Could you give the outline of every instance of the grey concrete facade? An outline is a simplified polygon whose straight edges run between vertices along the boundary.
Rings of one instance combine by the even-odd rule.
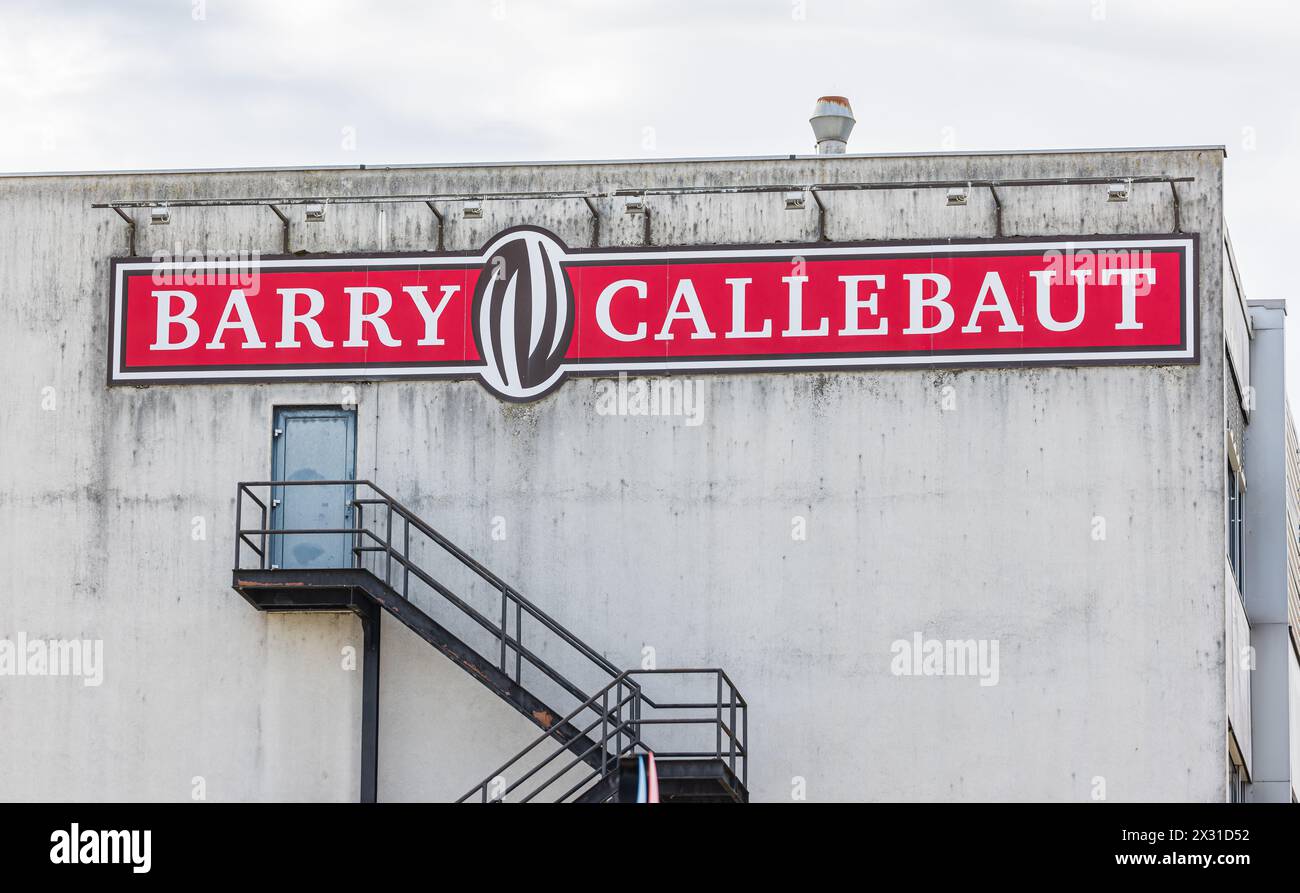
[[[259,615],[229,589],[235,482],[268,476],[273,407],[355,401],[359,420],[358,472],[400,498],[618,665],[638,666],[648,645],[659,666],[723,666],[749,699],[753,799],[788,802],[802,779],[809,800],[1226,800],[1225,421],[1222,152],[1213,148],[1119,152],[909,156],[351,170],[0,178],[0,276],[5,460],[0,477],[0,541],[6,545],[0,635],[103,640],[104,684],[91,688],[69,678],[0,678],[0,799],[190,800],[199,781],[209,800],[356,799],[361,673],[344,669],[343,648],[360,648],[360,626],[349,616]],[[706,379],[702,422],[597,414],[598,380],[575,379],[534,405],[502,404],[474,381],[105,387],[108,263],[129,251],[124,221],[90,203],[125,199],[482,192],[843,181],[1004,179],[1177,176],[1181,231],[1200,234],[1200,361],[1196,365],[727,375]],[[384,622],[379,799],[451,799],[535,736],[535,729],[396,623]],[[1134,184],[1130,202],[1110,203],[1099,185],[1000,188],[1006,236],[1171,233],[1176,217],[1169,184]],[[961,208],[946,207],[942,190],[906,189],[836,194],[827,200],[827,237],[857,240],[994,236],[997,216],[986,189]],[[815,210],[786,212],[778,194],[650,198],[653,244],[806,241],[816,234]],[[423,204],[334,205],[323,224],[292,223],[291,248],[314,251],[419,250],[434,244],[435,218]],[[138,225],[136,254],[182,247],[280,252],[281,224],[265,207],[174,208],[169,226]],[[1000,642],[1000,681],[896,676],[890,672],[891,643],[914,634]],[[478,222],[447,213],[446,248],[475,248],[508,224],[537,223],[577,246],[591,238],[591,216],[580,200],[490,203]],[[602,245],[639,245],[642,222],[603,202]],[[806,520],[807,539],[791,538],[794,517]]]

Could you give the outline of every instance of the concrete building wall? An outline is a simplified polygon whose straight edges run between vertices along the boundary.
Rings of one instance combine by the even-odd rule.
[[[0,295],[6,460],[0,473],[0,542],[6,543],[0,633],[103,639],[106,677],[98,689],[68,679],[0,680],[0,798],[187,799],[199,775],[211,800],[356,798],[360,672],[343,669],[343,648],[361,644],[351,617],[259,615],[229,589],[235,482],[268,475],[273,407],[343,400],[340,384],[104,387],[108,257],[128,253],[123,221],[89,203],[123,198],[453,192],[824,181],[1170,175],[1196,178],[1179,186],[1183,231],[1200,233],[1201,362],[1194,366],[716,376],[707,380],[702,421],[597,414],[598,380],[573,380],[535,405],[502,404],[473,381],[357,384],[358,467],[619,665],[637,666],[650,645],[660,666],[721,665],[749,699],[753,799],[789,801],[795,778],[806,780],[808,799],[1092,799],[1225,800],[1224,390],[1221,153],[1215,149],[1123,153],[841,158],[715,162],[15,178],[0,180]],[[394,623],[384,624],[379,799],[445,798],[466,790],[535,734],[533,729]],[[1101,186],[1000,189],[1007,236],[1169,232],[1173,219],[1168,187],[1137,186],[1129,204],[1107,203]],[[941,189],[831,195],[826,230],[835,240],[994,235],[996,214],[979,189],[968,208],[946,208]],[[784,212],[778,195],[650,199],[655,244],[809,239],[815,212]],[[437,234],[423,205],[332,207],[326,224],[292,226],[290,247],[329,252],[429,247]],[[137,254],[172,246],[282,251],[282,229],[266,208],[176,209],[171,226],[139,226]],[[890,643],[913,636],[998,640],[1001,680],[892,676]],[[540,223],[576,245],[591,238],[591,217],[580,201],[490,204],[482,222],[447,217],[446,248],[471,248],[507,224]],[[602,201],[601,244],[639,244],[642,223]],[[807,540],[791,539],[794,517],[807,520]],[[492,539],[493,518],[506,519],[506,539]]]

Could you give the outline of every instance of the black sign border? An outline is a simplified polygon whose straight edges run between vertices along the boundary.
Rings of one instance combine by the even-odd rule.
[[[560,262],[561,268],[604,265],[598,255],[635,253],[672,255],[664,263],[695,252],[762,250],[781,250],[779,257],[749,259],[755,262],[791,263],[803,250],[869,248],[871,253],[834,255],[836,260],[912,258],[918,255],[878,253],[878,248],[935,246],[930,258],[971,257],[972,252],[944,252],[943,246],[1009,246],[975,256],[1017,256],[1042,254],[1042,250],[1016,250],[1015,245],[1048,242],[1065,249],[1087,250],[1090,244],[1169,239],[1190,241],[1195,261],[1192,271],[1192,321],[1187,320],[1187,301],[1180,301],[1180,342],[1176,345],[1116,345],[1086,348],[1006,348],[996,354],[1034,353],[1041,358],[1026,360],[978,360],[991,352],[986,348],[946,350],[940,356],[964,359],[888,364],[828,362],[824,364],[767,366],[761,360],[862,359],[862,355],[838,353],[740,354],[649,357],[577,358],[566,361],[566,369],[545,392],[522,398],[491,392],[507,402],[529,403],[547,396],[571,377],[612,377],[621,370],[583,368],[599,364],[621,364],[627,373],[654,374],[655,368],[679,363],[736,362],[735,367],[664,369],[657,374],[693,375],[903,371],[907,370],[1055,368],[1110,366],[1195,365],[1200,363],[1201,262],[1199,233],[1150,233],[1082,236],[1032,236],[825,242],[790,242],[655,246],[605,246],[572,250],[575,257]],[[156,262],[151,257],[114,257],[110,259],[108,299],[107,387],[195,385],[464,380],[480,377],[472,369],[483,364],[458,361],[366,363],[367,370],[455,367],[454,373],[385,374],[381,371],[361,376],[323,372],[270,376],[255,374],[272,370],[322,370],[318,364],[264,364],[231,366],[254,374],[234,376],[167,378],[165,372],[202,371],[209,366],[114,367],[114,343],[125,359],[125,330],[118,331],[116,292],[120,265]],[[363,261],[429,257],[479,259],[489,244],[514,231],[532,231],[547,235],[569,252],[565,242],[549,230],[535,225],[518,225],[494,233],[479,250],[258,255],[258,261],[359,260],[356,265],[335,268],[347,272],[391,269],[390,265],[368,265]],[[1192,356],[1115,360],[1104,354],[1136,351],[1176,353],[1187,350],[1190,336]],[[885,351],[869,355],[884,358],[931,356],[930,351]],[[135,371],[164,373],[158,378],[118,380],[115,373]],[[310,265],[277,267],[276,272],[319,272],[322,267]],[[1050,355],[1084,352],[1098,356],[1055,360]],[[1186,269],[1186,245],[1161,248],[1179,255]],[[439,265],[439,269],[470,270],[478,263]],[[700,259],[690,263],[735,262],[731,259]],[[151,271],[141,271],[123,276],[146,275]]]

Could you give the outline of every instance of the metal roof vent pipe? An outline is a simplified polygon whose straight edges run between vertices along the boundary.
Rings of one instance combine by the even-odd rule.
[[[845,154],[848,139],[856,122],[847,98],[840,96],[822,96],[817,101],[810,122],[817,142],[816,146],[817,154],[824,155]]]

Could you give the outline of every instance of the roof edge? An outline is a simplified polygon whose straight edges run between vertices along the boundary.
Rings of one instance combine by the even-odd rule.
[[[1075,148],[1011,150],[968,150],[925,152],[852,153],[836,155],[802,154],[740,156],[698,156],[610,159],[409,163],[374,164],[257,166],[222,168],[178,168],[0,172],[0,178],[79,177],[212,174],[424,170],[517,167],[542,167],[666,164],[681,163],[759,162],[812,160],[833,163],[859,159],[1003,156],[1142,153],[1148,152],[1217,151],[1228,157],[1225,144],[1175,146]]]

